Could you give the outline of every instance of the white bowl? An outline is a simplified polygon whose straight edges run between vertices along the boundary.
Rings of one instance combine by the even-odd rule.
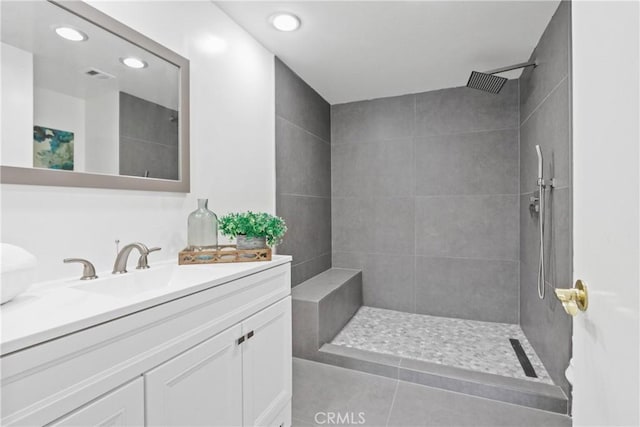
[[[4,304],[25,291],[34,283],[37,261],[36,257],[24,249],[14,245],[1,243],[1,267],[0,304]]]

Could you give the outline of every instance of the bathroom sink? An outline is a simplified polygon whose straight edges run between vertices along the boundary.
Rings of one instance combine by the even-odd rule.
[[[164,292],[172,288],[176,290],[210,281],[214,278],[211,270],[190,266],[164,265],[157,265],[145,270],[134,270],[127,273],[102,277],[73,286],[74,289],[119,298],[127,298],[151,292]]]

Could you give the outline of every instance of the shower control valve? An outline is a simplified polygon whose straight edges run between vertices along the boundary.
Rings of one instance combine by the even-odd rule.
[[[539,197],[535,196],[530,196],[530,201],[529,208],[535,212],[539,212],[540,208],[539,203]]]

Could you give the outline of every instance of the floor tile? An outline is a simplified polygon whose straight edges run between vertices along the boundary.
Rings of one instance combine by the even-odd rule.
[[[484,399],[446,391],[400,381],[388,422],[388,426],[404,427],[409,426],[436,426],[440,427],[451,426],[507,426],[511,427],[522,426],[532,427],[537,426],[561,426],[571,427],[571,421],[569,417],[552,413]]]
[[[553,384],[544,367],[528,342],[522,330],[518,325],[441,317],[395,311],[363,306],[337,336],[333,339],[332,344],[420,360],[504,376]],[[539,378],[527,377],[510,343],[510,337],[519,340]]]
[[[333,425],[356,424],[353,422],[329,423],[326,417],[336,417],[340,415],[343,420],[360,421],[360,414],[365,421],[359,425],[384,426],[390,411],[396,387],[397,381],[387,378],[301,359],[294,358],[293,367],[293,418],[303,423],[314,424],[329,424]]]

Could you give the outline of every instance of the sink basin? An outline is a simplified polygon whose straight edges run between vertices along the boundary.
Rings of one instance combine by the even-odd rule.
[[[82,283],[71,287],[78,290],[105,295],[118,298],[126,298],[152,292],[165,292],[170,288],[180,289],[208,282],[216,276],[209,270],[195,266],[157,265],[145,270],[136,270],[117,275],[111,275]]]

